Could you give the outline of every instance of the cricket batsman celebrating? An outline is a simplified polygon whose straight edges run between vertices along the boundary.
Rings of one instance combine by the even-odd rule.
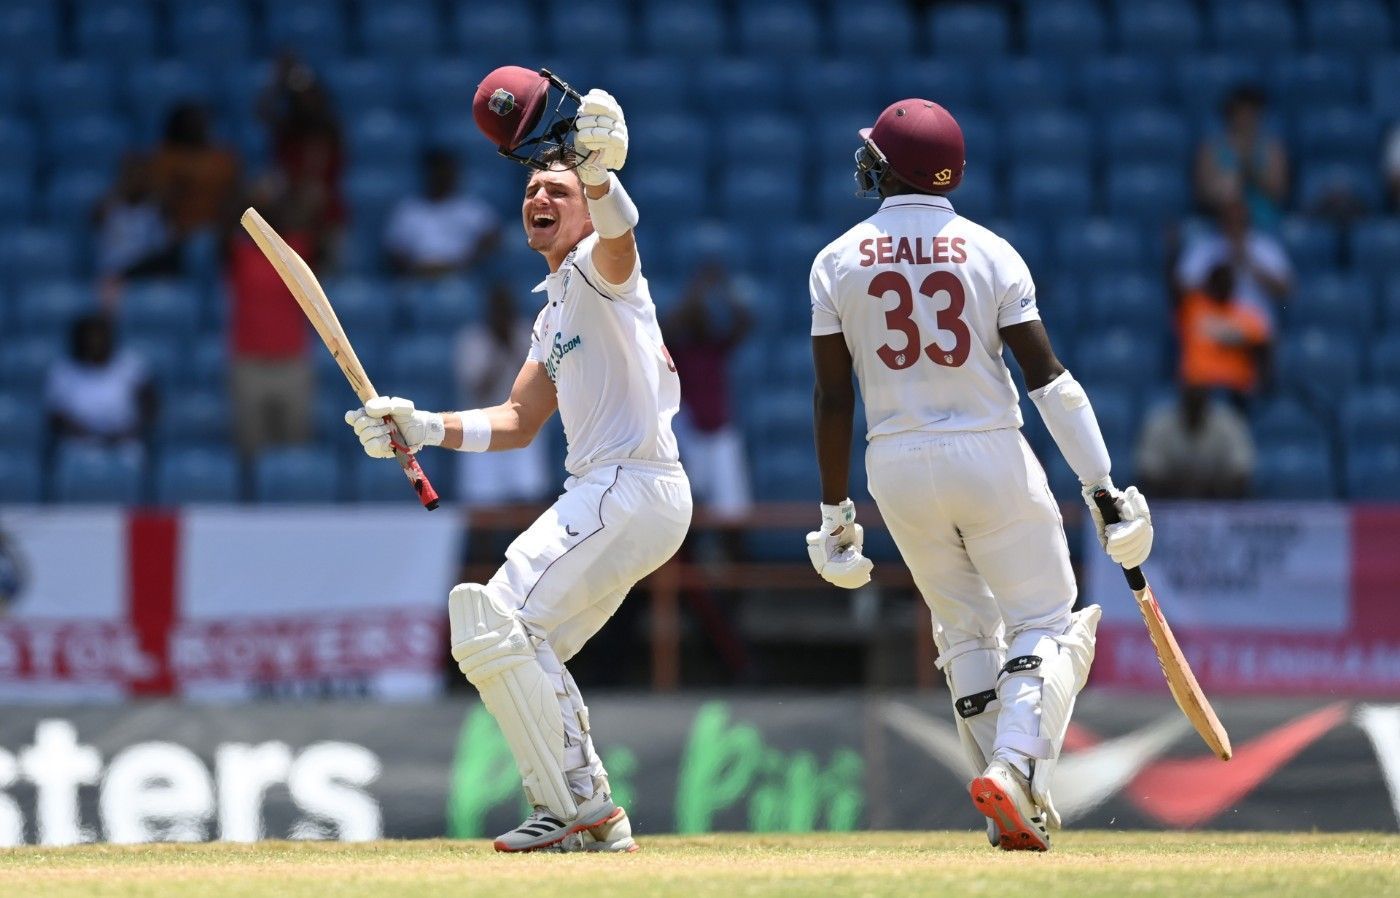
[[[958,124],[943,107],[923,99],[907,99],[888,106],[870,129],[861,129],[855,176],[863,194],[883,198],[878,211],[821,250],[811,269],[812,340],[816,376],[814,421],[822,488],[821,527],[807,538],[810,559],[823,579],[853,589],[869,581],[873,564],[862,555],[863,533],[847,494],[854,401],[853,372],[864,398],[868,424],[866,462],[870,491],[932,614],[940,665],[950,686],[959,734],[976,775],[969,787],[974,806],[988,818],[990,841],[1007,850],[1047,850],[1059,820],[1051,799],[1051,779],[1076,699],[1092,663],[1099,607],[1070,613],[1077,597],[1062,522],[1041,467],[1022,437],[1017,392],[1001,354],[1007,344],[1021,366],[1032,399],[1079,480],[1106,552],[1123,567],[1139,566],[1149,555],[1153,532],[1146,502],[1135,487],[1117,492],[1110,478],[1110,460],[1087,394],[1055,356],[1040,318],[1032,277],[1020,256],[1004,239],[957,214],[946,196],[958,186],[964,170],[964,140]],[[1123,521],[1106,528],[1090,496],[1100,487],[1110,490]]]
[[[546,297],[534,326],[531,348],[505,403],[488,408],[442,413],[417,410],[407,398],[378,398],[345,415],[369,456],[392,457],[389,428],[382,418],[392,416],[412,452],[429,445],[471,452],[502,451],[528,445],[557,407],[568,441],[566,492],[508,547],[504,564],[487,584],[458,584],[448,596],[452,655],[497,722],[514,756],[534,813],[495,841],[497,851],[518,852],[548,848],[635,851],[626,812],[613,803],[607,774],[592,741],[587,708],[566,664],[612,615],[633,585],[676,553],[689,527],[693,503],[670,423],[679,406],[680,384],[664,344],[633,236],[639,213],[613,171],[623,168],[629,144],[623,111],[612,96],[596,89],[580,97],[554,75],[505,66],[490,73],[474,95],[473,119],[503,154],[530,167],[521,212],[526,241],[546,259],[550,273],[535,290]]]

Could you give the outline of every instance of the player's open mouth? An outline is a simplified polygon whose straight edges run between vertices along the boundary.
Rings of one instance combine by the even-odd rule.
[[[545,230],[555,225],[557,220],[552,216],[547,214],[537,214],[532,216],[530,220],[532,229],[537,230]]]

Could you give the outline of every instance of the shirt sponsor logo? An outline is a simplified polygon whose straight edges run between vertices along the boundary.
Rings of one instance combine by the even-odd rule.
[[[562,338],[562,332],[555,332],[552,349],[546,361],[546,371],[551,381],[557,381],[557,373],[558,367],[564,356],[581,346],[581,335],[576,335],[566,341]]]

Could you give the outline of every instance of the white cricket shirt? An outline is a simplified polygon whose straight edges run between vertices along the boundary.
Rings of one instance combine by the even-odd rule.
[[[565,468],[576,477],[596,466],[628,460],[680,466],[672,422],[680,403],[680,382],[664,344],[646,279],[641,275],[640,260],[625,284],[610,285],[597,273],[591,255],[598,238],[595,233],[580,241],[558,270],[534,289],[546,292],[549,300],[536,318],[528,358],[544,365],[557,390],[559,410],[568,445]]]
[[[810,277],[813,336],[842,333],[851,354],[867,414],[867,439],[910,431],[979,431],[1021,426],[1017,392],[1002,357],[1000,328],[1039,318],[1033,282],[1025,262],[1003,238],[956,214],[947,198],[923,195],[904,195],[885,199],[876,213],[826,246],[815,258]]]

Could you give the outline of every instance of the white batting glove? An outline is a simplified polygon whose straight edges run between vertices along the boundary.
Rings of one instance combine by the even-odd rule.
[[[818,574],[830,583],[846,589],[855,589],[870,582],[873,562],[862,555],[863,541],[863,528],[855,522],[855,506],[849,498],[838,505],[821,504],[822,524],[820,530],[808,533],[806,539],[809,557]]]
[[[367,455],[377,458],[393,458],[395,453],[386,417],[391,417],[403,441],[402,445],[411,453],[416,453],[421,447],[441,445],[445,430],[442,414],[416,410],[413,402],[404,398],[379,396],[369,400],[364,407],[347,411],[344,419],[355,431]]]
[[[587,185],[598,186],[608,181],[608,170],[622,170],[626,160],[629,140],[623,112],[615,98],[601,90],[595,89],[582,96],[579,114],[575,122],[575,145],[589,151],[589,155],[577,170],[582,181]]]
[[[1113,485],[1109,478],[1085,487],[1082,492],[1094,521],[1100,543],[1111,559],[1126,569],[1141,566],[1150,555],[1154,533],[1150,512],[1145,499],[1134,485],[1120,492]],[[1099,488],[1106,488],[1118,509],[1122,521],[1106,527],[1092,496]]]

